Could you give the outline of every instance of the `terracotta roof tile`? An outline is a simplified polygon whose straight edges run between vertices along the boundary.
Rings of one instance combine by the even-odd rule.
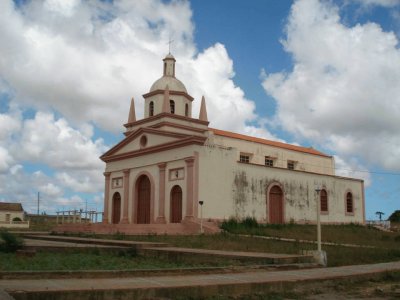
[[[0,202],[0,211],[23,211],[22,205],[19,203],[10,203]]]
[[[285,149],[315,155],[326,157],[332,157],[328,155],[314,149],[310,147],[310,148],[303,147],[284,143],[265,139],[249,136],[231,132],[217,129],[210,128],[212,132],[216,135],[243,140],[258,143],[271,146]]]

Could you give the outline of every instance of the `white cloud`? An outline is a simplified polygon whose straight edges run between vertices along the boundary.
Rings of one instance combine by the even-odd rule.
[[[99,160],[99,156],[106,150],[102,139],[98,139],[94,141],[77,130],[70,127],[66,120],[62,118],[56,120],[52,113],[37,112],[34,119],[28,119],[24,121],[21,137],[18,143],[15,144],[15,152],[20,161],[24,160],[46,164],[51,167],[58,169],[70,169],[101,170],[105,165]]]
[[[139,118],[143,115],[143,106],[142,95],[148,91],[152,83],[162,75],[162,60],[168,49],[167,40],[173,38],[172,51],[177,60],[177,76],[187,85],[189,93],[195,97],[194,108],[194,116],[198,113],[201,95],[205,94],[209,110],[209,116],[213,126],[243,132],[247,131],[246,121],[256,121],[255,104],[244,96],[244,92],[233,83],[233,64],[224,46],[217,43],[198,55],[193,40],[194,26],[191,19],[192,13],[188,1],[172,1],[168,4],[161,1],[121,1],[113,3],[74,1],[68,2],[55,0],[42,2],[32,1],[25,5],[21,10],[15,9],[10,0],[0,4],[0,20],[4,21],[0,35],[3,41],[0,47],[0,57],[7,58],[0,61],[0,75],[14,90],[16,101],[42,109],[49,107],[59,112],[69,121],[80,127],[81,123],[92,122],[103,129],[117,132],[122,130],[122,125],[127,119],[131,96],[136,99],[136,111]]]
[[[335,163],[336,175],[341,176],[360,179],[364,180],[365,187],[369,187],[371,184],[371,176],[368,170],[354,159],[348,162],[338,156],[334,156],[335,159]]]
[[[9,153],[8,150],[0,146],[0,173],[2,173],[6,171],[10,168],[14,161],[12,157]]]
[[[43,185],[38,188],[39,192],[40,192],[48,196],[52,196],[52,197],[56,196],[60,196],[62,193],[62,189],[61,191],[60,187],[59,187],[52,183],[48,183]]]
[[[292,72],[267,74],[263,84],[266,91],[277,100],[277,119],[284,128],[302,138],[309,139],[336,152],[339,156],[348,161],[352,158],[358,156],[370,165],[375,165],[392,170],[400,170],[400,139],[398,134],[400,109],[400,51],[396,35],[391,32],[384,32],[380,26],[374,23],[360,24],[353,27],[348,27],[341,23],[338,7],[327,2],[320,2],[316,0],[297,1],[292,7],[287,26],[287,35],[283,43],[286,51],[293,56],[294,66]]]
[[[104,186],[104,178],[102,172],[99,170],[93,170],[95,171],[77,172],[65,172],[57,173],[56,176],[57,180],[66,188],[69,188],[76,192],[80,192],[93,193],[98,192],[102,190]]]
[[[121,132],[128,116],[130,97],[135,96],[137,117],[143,117],[143,101],[142,94],[147,93],[152,83],[162,75],[162,58],[167,54],[169,37],[173,38],[172,51],[177,60],[177,75],[186,85],[190,94],[195,97],[193,116],[197,116],[202,94],[206,97],[209,118],[213,127],[266,137],[275,138],[262,125],[255,112],[255,105],[233,81],[234,65],[224,45],[218,43],[198,54],[193,39],[194,26],[192,22],[192,13],[189,1],[175,1],[167,2],[158,0],[140,1],[63,1],[57,0],[29,1],[16,7],[12,0],[0,1],[0,93],[5,94],[11,99],[9,105],[19,109],[11,109],[0,117],[0,155],[4,176],[0,182],[0,190],[5,192],[4,197],[17,201],[25,201],[30,208],[35,206],[27,200],[39,190],[49,199],[58,199],[59,203],[68,203],[76,193],[92,193],[96,198],[103,189],[104,179],[102,172],[105,165],[97,158],[109,148],[102,140],[93,137],[96,127],[108,131]],[[34,173],[26,168],[25,162],[44,166],[44,172]]]

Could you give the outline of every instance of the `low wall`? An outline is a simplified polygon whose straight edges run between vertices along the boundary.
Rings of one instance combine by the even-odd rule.
[[[15,229],[20,228],[25,229],[29,228],[30,224],[29,221],[13,221],[9,222],[0,222],[0,228],[10,228]]]

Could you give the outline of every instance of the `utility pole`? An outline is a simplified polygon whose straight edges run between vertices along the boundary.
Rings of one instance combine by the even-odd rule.
[[[317,243],[318,251],[321,252],[321,230],[320,213],[320,193],[322,189],[321,187],[317,186],[315,187],[315,191],[317,194],[317,232]]]
[[[87,199],[85,199],[85,221],[84,221],[86,224],[87,220]]]
[[[40,201],[40,192],[38,192],[37,201],[37,215],[39,215]]]

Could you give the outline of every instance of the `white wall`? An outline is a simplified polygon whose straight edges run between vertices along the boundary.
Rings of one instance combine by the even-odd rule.
[[[252,216],[261,221],[267,222],[268,218],[266,190],[271,183],[276,182],[280,183],[283,187],[285,206],[285,222],[295,221],[300,222],[316,222],[316,198],[315,185],[322,186],[328,191],[329,214],[321,216],[321,221],[333,223],[363,222],[364,209],[363,204],[363,190],[362,181],[326,175],[321,175],[299,171],[294,171],[283,168],[273,168],[237,162],[235,149],[228,150],[215,147],[204,147],[200,154],[200,199],[204,201],[203,212],[205,218],[225,219],[231,217],[241,217]],[[345,215],[345,191],[352,191],[354,202],[354,216]]]

